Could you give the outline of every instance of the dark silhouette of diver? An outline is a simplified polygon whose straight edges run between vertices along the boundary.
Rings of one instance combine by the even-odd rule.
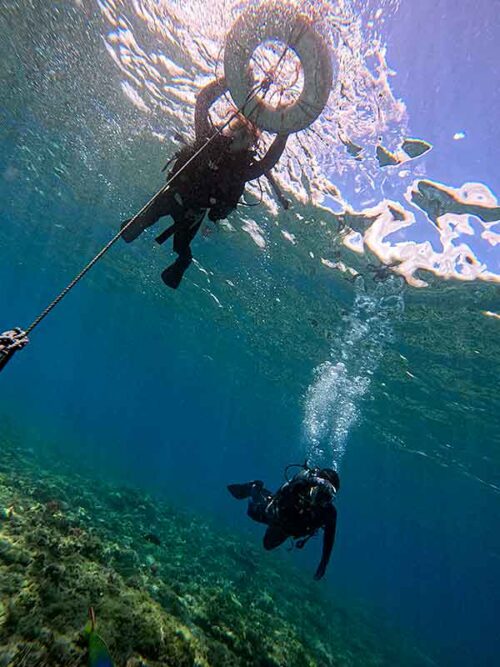
[[[317,581],[324,576],[335,540],[337,513],[336,508],[332,503],[340,486],[340,480],[337,472],[328,468],[309,468],[306,463],[303,470],[280,487],[274,495],[264,487],[263,482],[259,480],[246,483],[229,485],[228,490],[237,499],[249,498],[247,514],[255,521],[268,525],[263,543],[265,550],[271,550],[279,546],[289,537],[298,540],[295,544],[300,549],[320,529],[324,529],[322,556],[314,577]]]
[[[156,197],[152,204],[123,233],[124,240],[130,242],[136,239],[145,229],[158,221],[160,217],[170,215],[175,222],[156,239],[161,245],[173,234],[173,249],[178,256],[174,263],[162,272],[162,278],[165,284],[174,289],[178,287],[186,270],[192,261],[191,243],[199,229],[207,212],[210,220],[214,222],[225,218],[236,208],[248,181],[259,178],[274,167],[284,151],[288,135],[278,135],[263,158],[257,160],[255,148],[259,133],[256,126],[238,113],[228,127],[228,134],[219,133],[173,182],[167,190]],[[216,131],[210,119],[209,112],[211,105],[226,92],[226,81],[221,78],[207,85],[197,96],[195,111],[195,141],[178,152],[172,169],[168,175],[169,180],[182,168]],[[269,175],[273,189],[277,187],[273,178]]]

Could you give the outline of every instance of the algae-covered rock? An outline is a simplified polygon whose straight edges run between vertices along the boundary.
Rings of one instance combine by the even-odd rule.
[[[420,664],[401,649],[389,651],[387,638],[374,637],[348,614],[332,606],[304,576],[277,557],[270,560],[251,543],[224,531],[200,517],[173,511],[165,502],[153,499],[142,492],[100,484],[81,478],[71,469],[66,476],[59,465],[57,472],[41,468],[39,461],[16,456],[2,443],[9,466],[0,479],[0,499],[5,506],[23,507],[15,521],[0,522],[0,667],[79,667],[87,664],[86,643],[81,637],[89,606],[95,608],[99,635],[104,640],[117,667],[333,667],[337,665]],[[164,548],[143,539],[152,531]],[[57,490],[59,500],[49,499]]]
[[[0,521],[9,521],[13,518],[14,514],[14,509],[11,505],[10,507],[0,507]]]

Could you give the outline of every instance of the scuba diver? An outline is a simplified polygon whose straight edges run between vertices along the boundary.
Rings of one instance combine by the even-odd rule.
[[[301,549],[312,536],[320,529],[324,529],[322,556],[314,577],[317,581],[324,576],[329,561],[335,538],[337,515],[336,507],[332,504],[340,487],[339,473],[332,469],[309,468],[306,463],[302,470],[280,487],[274,495],[264,487],[263,482],[259,480],[241,484],[232,484],[227,487],[230,493],[238,500],[249,498],[247,513],[252,519],[268,526],[262,543],[266,550],[271,550],[279,546],[289,537],[296,540],[295,546]],[[292,463],[287,469],[296,465]]]
[[[0,333],[0,371],[3,369],[16,352],[28,344],[29,340],[24,331],[19,328],[14,328],[16,329],[5,331],[4,333]]]
[[[267,174],[275,192],[277,186],[269,171],[276,165],[286,146],[288,134],[278,134],[264,157],[256,160],[256,144],[259,137],[259,130],[241,114],[235,112],[233,120],[228,124],[228,134],[219,133],[173,182],[171,187],[160,193],[146,210],[128,227],[123,231],[122,236],[127,243],[135,240],[144,230],[157,222],[159,218],[170,215],[175,223],[157,237],[156,241],[161,244],[173,235],[173,250],[179,256],[162,274],[162,281],[174,290],[178,287],[186,270],[192,261],[191,243],[199,229],[207,212],[209,220],[216,222],[227,217],[237,206],[248,182]],[[195,142],[185,146],[175,155],[175,162],[168,176],[168,181],[196,154],[217,131],[210,118],[209,111],[213,103],[224,94],[227,88],[225,78],[219,78],[202,89],[196,98],[195,117]],[[124,221],[122,229],[128,224]]]

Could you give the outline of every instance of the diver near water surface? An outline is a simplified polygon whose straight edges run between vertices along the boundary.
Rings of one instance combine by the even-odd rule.
[[[340,480],[337,472],[331,469],[309,468],[306,463],[303,469],[279,488],[275,495],[263,487],[263,482],[259,480],[241,484],[232,484],[228,486],[229,492],[237,499],[249,499],[247,514],[254,520],[268,526],[264,536],[263,545],[266,550],[271,550],[279,546],[288,538],[296,539],[296,548],[303,548],[306,542],[321,529],[324,529],[322,556],[314,577],[317,581],[324,576],[331,554],[335,540],[337,512],[333,502],[340,487]]]
[[[163,283],[176,290],[186,270],[193,260],[190,246],[206,215],[213,223],[225,218],[236,208],[248,182],[261,177],[274,167],[284,151],[288,135],[278,134],[264,157],[258,161],[256,157],[256,146],[260,131],[241,114],[236,114],[229,125],[227,134],[219,133],[182,172],[167,190],[159,194],[145,212],[123,231],[122,236],[127,243],[133,241],[147,228],[154,224],[163,216],[172,216],[174,224],[157,237],[157,242],[162,244],[173,234],[173,250],[179,256],[162,274]],[[227,90],[225,79],[221,78],[208,84],[197,96],[195,111],[195,141],[178,152],[172,169],[168,176],[169,180],[195,155],[216,132],[209,115],[210,106]]]
[[[173,235],[173,248],[178,257],[162,274],[164,283],[174,289],[178,287],[186,270],[192,261],[191,244],[207,213],[210,220],[216,222],[225,218],[236,209],[247,183],[265,175],[284,210],[290,206],[270,172],[283,154],[289,136],[309,128],[327,107],[333,83],[333,60],[329,45],[315,28],[315,21],[279,0],[270,4],[251,5],[239,15],[226,36],[224,47],[224,76],[216,79],[202,89],[197,97],[195,111],[195,141],[174,154],[174,163],[165,186],[144,205],[137,214],[122,224],[121,228],[82,268],[40,313],[26,329],[9,329],[0,335],[0,372],[4,369],[13,356],[29,342],[28,337],[111,249],[119,239],[132,242],[147,228],[164,216],[172,216],[173,224],[155,239],[161,244]],[[216,128],[210,117],[210,108],[226,91],[230,95],[236,108],[225,123]],[[264,156],[258,159],[258,142],[261,131],[277,135]],[[255,56],[259,45],[265,45],[266,57],[261,63]],[[286,61],[291,51],[301,64]],[[271,54],[275,62],[268,61]]]

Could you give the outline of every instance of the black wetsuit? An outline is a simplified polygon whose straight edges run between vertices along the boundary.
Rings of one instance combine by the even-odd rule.
[[[263,483],[258,481],[249,484],[248,491],[250,498],[247,513],[252,519],[268,526],[264,538],[264,548],[268,551],[279,546],[288,538],[307,538],[313,535],[320,529],[324,530],[322,557],[315,574],[316,579],[323,578],[334,544],[336,528],[337,512],[332,502],[334,495],[328,482],[317,475],[318,471],[314,469],[307,469],[297,474],[291,481],[286,483],[274,494],[264,488]],[[301,541],[297,546],[303,546],[305,542]]]
[[[192,260],[190,245],[200,227],[207,212],[210,220],[217,221],[226,218],[237,206],[247,182],[260,177],[275,166],[282,154],[286,144],[287,135],[278,135],[263,159],[257,160],[253,150],[234,152],[229,151],[232,138],[219,133],[175,180],[166,192],[158,196],[152,204],[132,225],[130,231],[126,230],[123,235],[126,241],[130,241],[137,237],[142,230],[157,222],[159,218],[170,215],[175,223],[158,239],[163,243],[172,233],[174,237],[173,248],[179,258],[161,274],[164,282],[174,289],[178,286],[184,272]],[[215,132],[209,117],[209,108],[226,90],[225,79],[219,79],[206,86],[197,97],[195,112],[195,122],[196,138],[194,143],[181,149],[167,179],[175,175],[196,153]]]

